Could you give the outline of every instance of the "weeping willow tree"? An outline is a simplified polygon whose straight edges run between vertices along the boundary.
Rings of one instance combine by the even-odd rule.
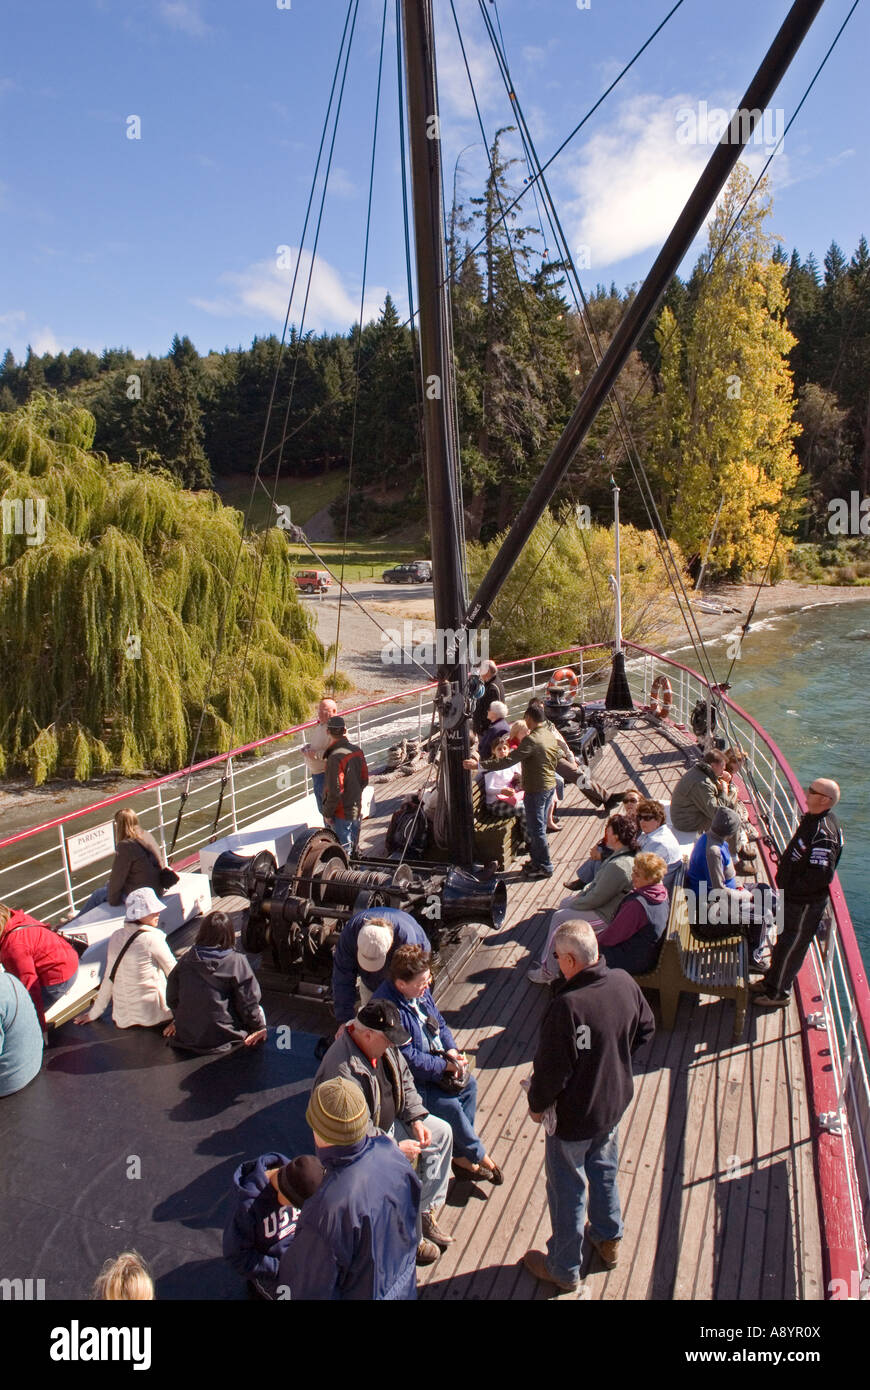
[[[490,652],[504,659],[563,649],[571,645],[612,641],[614,630],[614,597],[609,581],[615,562],[612,527],[578,525],[570,506],[564,505],[557,517],[545,511],[500,593],[490,630]],[[652,532],[621,526],[622,629],[624,638],[645,644],[654,643],[674,618],[667,581]],[[486,545],[468,545],[469,582],[472,593],[490,565],[503,540],[502,534]],[[683,568],[681,553],[672,545],[676,561]]]
[[[306,718],[312,694],[322,675],[324,651],[297,599],[284,536],[272,529],[243,544],[231,592],[230,584],[239,549],[242,516],[210,494],[185,492],[168,474],[140,472],[91,452],[96,424],[89,412],[51,396],[37,395],[19,410],[0,416],[0,493],[3,523],[0,538],[0,630],[5,675],[0,690],[0,774],[25,769],[37,784],[58,773],[82,780],[113,768],[125,774],[183,766],[190,756],[193,732],[204,715],[198,757],[216,753]],[[207,705],[203,706],[215,653],[217,661]],[[254,593],[260,559],[264,562],[255,606]],[[247,663],[242,674],[244,649],[249,640]]]

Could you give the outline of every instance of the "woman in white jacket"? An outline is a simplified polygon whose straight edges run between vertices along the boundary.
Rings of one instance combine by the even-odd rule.
[[[166,981],[177,962],[166,942],[165,934],[157,925],[160,913],[165,906],[151,889],[146,887],[128,894],[125,907],[125,923],[109,939],[106,965],[99,991],[89,1011],[73,1020],[79,1025],[95,1021],[103,1014],[111,1001],[115,1025],[120,1028],[157,1026],[171,1020],[172,1014],[166,1003]]]

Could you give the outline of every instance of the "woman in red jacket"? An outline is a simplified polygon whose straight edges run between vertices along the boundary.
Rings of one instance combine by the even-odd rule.
[[[19,910],[0,904],[0,962],[7,971],[17,977],[29,992],[45,1036],[46,1030],[45,1011],[67,992],[77,977],[79,958],[71,944],[49,927]]]

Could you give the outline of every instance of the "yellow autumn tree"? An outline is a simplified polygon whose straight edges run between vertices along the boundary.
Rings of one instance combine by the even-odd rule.
[[[704,553],[720,502],[724,498],[709,570],[735,577],[765,568],[778,531],[791,523],[794,503],[790,499],[800,472],[793,445],[800,428],[793,420],[794,400],[788,354],[796,341],[785,323],[787,296],[783,281],[787,266],[772,260],[773,239],[763,230],[772,202],[763,180],[718,255],[714,257],[752,186],[746,166],[738,164],[715,211],[701,268],[708,268],[684,341],[669,308],[662,311],[656,334],[662,354],[661,390],[655,401],[650,446],[650,471],[668,531],[687,555]]]

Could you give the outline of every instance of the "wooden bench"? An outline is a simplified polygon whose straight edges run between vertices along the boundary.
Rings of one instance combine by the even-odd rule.
[[[662,1025],[667,1032],[673,1029],[681,993],[707,994],[736,1001],[733,1038],[736,1042],[742,1035],[748,1001],[748,945],[742,935],[711,943],[700,942],[692,933],[685,890],[679,885],[674,888],[666,933],[655,969],[645,975],[634,977],[641,989],[657,989],[660,994]]]
[[[472,799],[474,811],[474,857],[485,864],[495,860],[501,872],[508,870],[523,841],[521,818],[491,818],[485,814],[483,796],[479,786],[475,781],[472,785]]]

